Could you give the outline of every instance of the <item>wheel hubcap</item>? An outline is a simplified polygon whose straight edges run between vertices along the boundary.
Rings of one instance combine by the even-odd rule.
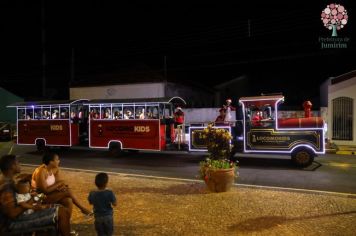
[[[310,157],[310,156],[307,152],[303,151],[304,152],[298,152],[296,156],[296,161],[297,159],[298,163],[305,163],[309,161]]]

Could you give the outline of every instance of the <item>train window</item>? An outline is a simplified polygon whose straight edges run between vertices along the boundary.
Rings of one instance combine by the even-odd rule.
[[[34,108],[34,119],[42,119],[42,108],[41,107],[38,107]]]
[[[158,119],[159,117],[159,110],[158,106],[147,106],[147,119]]]
[[[135,118],[138,119],[145,119],[145,107],[143,106],[136,106],[136,107],[135,111],[136,109]]]
[[[90,113],[89,115],[91,119],[99,119],[100,117],[100,107],[98,106],[90,106]]]
[[[101,119],[111,119],[112,117],[111,106],[102,106],[101,109]]]
[[[18,109],[18,119],[21,120],[26,119],[26,109]]]
[[[49,119],[51,118],[51,114],[50,107],[42,107],[41,115],[41,119]]]
[[[122,105],[118,104],[113,104],[112,108],[112,112],[113,116],[112,118],[116,120],[121,119],[123,119]]]
[[[134,119],[134,107],[132,106],[124,106],[123,115],[123,119]]]
[[[34,118],[33,110],[35,109],[32,108],[27,108],[26,111],[26,118],[24,119],[30,120]]]
[[[54,119],[59,119],[59,114],[60,116],[59,111],[59,107],[57,106],[52,106],[51,113],[52,111],[51,118]]]
[[[61,107],[60,110],[60,119],[68,119],[69,117],[69,108],[67,107]]]

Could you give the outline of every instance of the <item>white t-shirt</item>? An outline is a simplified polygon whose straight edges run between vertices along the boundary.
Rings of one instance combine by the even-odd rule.
[[[30,193],[22,194],[16,193],[16,197],[17,203],[26,202],[30,200],[31,198],[31,197]],[[31,214],[35,211],[32,209],[28,209],[22,214]]]

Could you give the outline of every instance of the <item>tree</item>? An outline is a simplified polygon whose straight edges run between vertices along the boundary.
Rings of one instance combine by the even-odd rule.
[[[337,30],[339,30],[345,26],[347,24],[348,20],[347,10],[342,5],[333,3],[334,4],[327,5],[327,7],[322,11],[321,15],[321,19],[325,27],[332,31],[332,37],[336,37],[337,35]]]

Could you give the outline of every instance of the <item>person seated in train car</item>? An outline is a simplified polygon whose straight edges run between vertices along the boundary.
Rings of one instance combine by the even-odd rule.
[[[78,119],[80,120],[84,118],[84,113],[83,108],[80,108],[79,112],[78,113]]]
[[[20,112],[19,110],[18,119],[26,119],[26,117],[25,112],[24,114],[21,110]]]
[[[130,109],[127,109],[124,114],[124,119],[134,119],[132,112]]]
[[[59,111],[58,110],[54,110],[54,112],[52,114],[52,119],[59,119]]]
[[[158,119],[159,118],[159,114],[158,109],[157,107],[154,107],[152,113],[152,118],[154,119]]]
[[[38,119],[36,120],[41,119],[41,113],[39,112],[35,112],[35,116],[34,119]]]
[[[139,108],[137,111],[136,115],[136,119],[145,119],[145,117],[144,108]]]
[[[118,110],[113,112],[115,113],[114,114],[113,119],[117,120],[120,119],[120,114]]]
[[[183,124],[185,119],[185,115],[181,107],[177,107],[176,110],[175,114],[174,112],[174,117],[175,127],[179,126],[177,125],[181,125]]]
[[[31,115],[27,114],[26,117],[27,120],[31,120],[32,119]]]
[[[90,113],[89,114],[89,118],[92,119],[97,119],[95,118],[97,113],[96,109],[91,109]]]
[[[110,110],[108,109],[106,109],[104,115],[103,113],[103,118],[106,119],[111,119],[111,117]]]
[[[262,126],[262,123],[261,122],[263,118],[262,116],[262,112],[259,110],[257,110],[253,116],[251,120],[252,126],[258,127]]]
[[[152,119],[153,117],[153,113],[151,108],[147,108],[146,119]]]
[[[225,123],[225,109],[223,108],[222,107],[219,111],[219,115],[217,117],[215,121],[215,125],[218,126],[224,125]]]
[[[62,119],[67,119],[68,117],[68,112],[69,111],[65,110],[61,112],[60,117]]]
[[[42,119],[43,119],[47,120],[51,118],[51,117],[48,110],[44,110],[43,112]]]
[[[71,111],[70,115],[71,123],[77,124],[79,120],[75,111]]]

